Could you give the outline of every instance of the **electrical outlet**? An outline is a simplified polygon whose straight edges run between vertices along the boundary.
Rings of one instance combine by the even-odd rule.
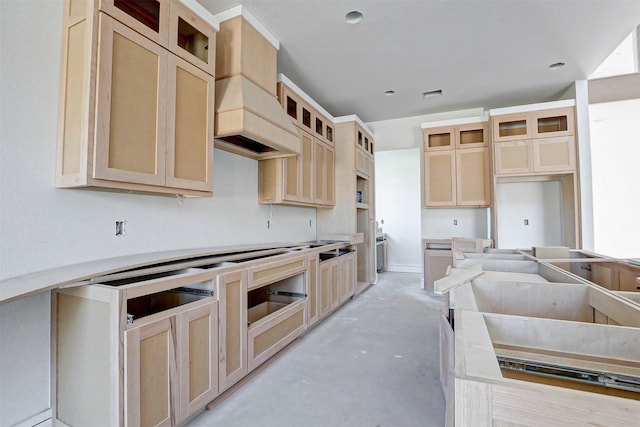
[[[457,219],[454,219],[453,221],[453,225],[456,226],[458,225],[458,223]]]
[[[524,225],[527,226],[529,225],[529,221],[528,219],[524,219]]]
[[[126,220],[117,220],[115,223],[116,227],[115,234],[117,236],[124,236],[126,233]]]
[[[270,229],[270,220],[267,220],[267,229]]]
[[[384,225],[384,219],[381,219],[381,225]]]

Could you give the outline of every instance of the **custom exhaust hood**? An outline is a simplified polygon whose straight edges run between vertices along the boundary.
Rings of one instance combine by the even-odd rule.
[[[221,21],[221,27],[216,39],[215,135],[214,147],[255,159],[263,159],[301,154],[301,137],[296,127],[292,124],[277,99],[276,89],[277,57],[278,41],[245,9],[240,6],[215,16]]]

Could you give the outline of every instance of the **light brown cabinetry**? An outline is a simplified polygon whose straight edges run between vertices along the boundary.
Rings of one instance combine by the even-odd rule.
[[[218,297],[220,302],[219,315],[220,320],[219,327],[219,388],[221,392],[227,389],[238,381],[248,373],[247,362],[247,272],[243,271],[221,274],[217,280]]]
[[[97,2],[85,2],[84,8],[72,7],[72,2],[65,2],[62,67],[59,116],[57,187],[96,187],[196,195],[212,195],[213,125],[214,78],[206,72],[215,60],[215,48],[211,52],[201,47],[215,41],[215,30],[179,3],[169,2],[148,2],[107,1],[99,3],[108,13],[96,9]],[[192,34],[185,35],[185,25]]]
[[[488,123],[482,123],[432,128],[424,128],[423,133],[424,159],[424,207],[485,207],[490,205],[490,166],[488,142]]]
[[[199,410],[218,394],[217,375],[218,377],[217,354],[218,301],[211,301],[205,305],[183,311],[178,314],[150,321],[125,332],[125,409],[128,426],[171,426],[182,421]]]
[[[317,111],[299,95],[285,84],[281,82],[278,86],[278,94],[282,107],[293,124],[299,128],[301,136],[302,148],[301,155],[262,160],[259,163],[259,203],[296,205],[326,208],[335,206],[334,153],[334,126],[332,122]]]
[[[565,108],[545,110],[496,116],[492,118],[495,164],[495,175],[515,175],[542,174],[560,172],[573,172],[576,168],[576,160],[574,116],[574,108]]]
[[[320,309],[320,317],[322,318],[329,314],[332,310],[338,306],[339,302],[338,297],[339,291],[339,265],[337,257],[320,263],[319,268],[320,296],[319,295]]]
[[[339,256],[339,268],[340,280],[339,303],[341,304],[354,295],[356,286],[356,253],[353,252]]]
[[[318,234],[321,238],[325,236],[342,236],[350,239],[352,244],[357,244],[357,263],[356,267],[357,287],[356,293],[360,291],[376,281],[375,260],[375,178],[373,156],[374,139],[366,128],[356,116],[348,116],[336,120],[335,167],[335,179],[338,184],[335,188],[335,207],[330,210],[321,210],[317,212]],[[358,167],[358,156],[365,156],[369,160],[365,169]]]

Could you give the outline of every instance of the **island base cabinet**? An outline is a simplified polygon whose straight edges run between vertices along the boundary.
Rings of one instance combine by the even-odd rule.
[[[211,301],[180,313],[163,319],[156,320],[125,331],[125,406],[127,426],[171,426],[179,423],[195,413],[216,397],[218,392],[217,337],[218,302]]]

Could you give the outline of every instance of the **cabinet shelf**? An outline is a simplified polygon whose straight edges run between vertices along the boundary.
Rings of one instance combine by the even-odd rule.
[[[359,209],[369,209],[369,204],[365,203],[356,203],[356,208]]]

